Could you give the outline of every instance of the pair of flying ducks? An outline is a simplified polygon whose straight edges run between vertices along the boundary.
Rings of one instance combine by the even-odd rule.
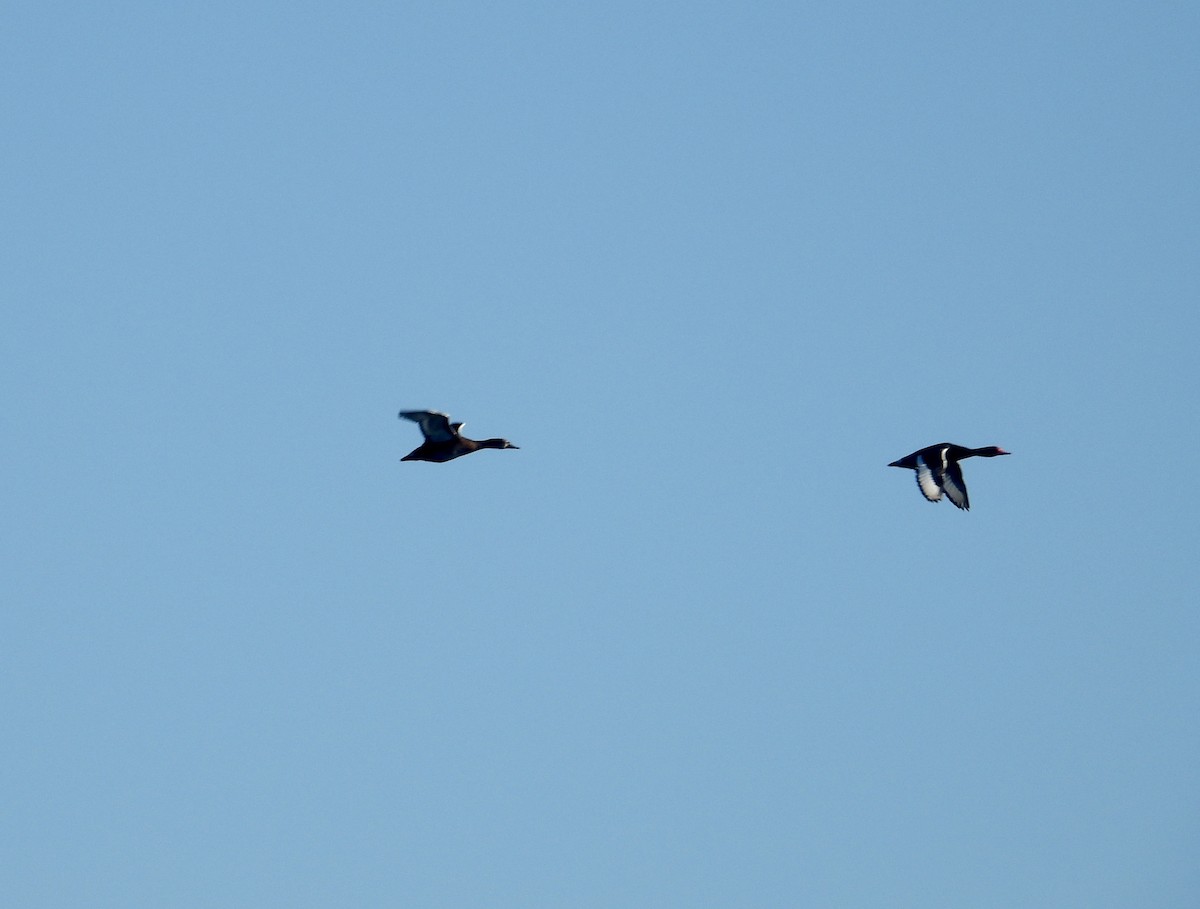
[[[994,446],[972,449],[944,442],[921,449],[893,462],[889,466],[914,470],[918,487],[926,499],[932,502],[940,501],[944,494],[958,509],[969,510],[969,499],[959,462],[970,457],[994,457],[1010,453]],[[431,411],[401,411],[398,417],[419,423],[425,442],[400,460],[415,461],[446,462],[485,448],[519,448],[503,438],[472,440],[461,435],[462,423],[451,423],[447,414]]]

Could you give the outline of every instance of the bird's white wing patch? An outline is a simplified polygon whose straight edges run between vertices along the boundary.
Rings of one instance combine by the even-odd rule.
[[[952,463],[942,477],[942,484],[948,497],[954,505],[963,510],[969,510],[969,501],[961,470],[957,463]]]
[[[942,497],[942,489],[933,472],[921,456],[917,460],[916,477],[917,483],[924,497],[931,502],[938,502]]]

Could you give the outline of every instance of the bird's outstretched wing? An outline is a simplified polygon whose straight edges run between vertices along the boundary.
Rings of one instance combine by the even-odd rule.
[[[433,442],[447,442],[456,438],[456,434],[450,423],[448,415],[440,412],[430,411],[401,411],[398,416],[418,423],[426,440]]]
[[[925,498],[932,502],[940,501],[942,497],[942,489],[939,483],[941,472],[935,473],[925,461],[924,456],[918,456],[916,460],[916,481],[919,488]]]
[[[960,465],[957,461],[949,461],[942,476],[942,485],[949,499],[954,505],[963,510],[969,510],[969,500],[967,490]]]

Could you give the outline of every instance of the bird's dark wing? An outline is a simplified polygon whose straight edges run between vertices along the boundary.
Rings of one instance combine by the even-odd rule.
[[[440,412],[428,411],[400,411],[399,417],[417,422],[426,440],[433,442],[448,442],[454,440],[457,436],[450,424],[448,415]]]
[[[969,510],[969,500],[967,490],[960,465],[957,461],[948,461],[942,479],[942,485],[950,501],[960,509]]]

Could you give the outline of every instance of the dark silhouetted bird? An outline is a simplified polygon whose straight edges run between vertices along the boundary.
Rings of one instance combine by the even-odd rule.
[[[447,414],[431,411],[401,411],[398,416],[418,423],[424,436],[424,443],[400,460],[414,461],[446,462],[484,448],[506,449],[519,447],[504,439],[498,438],[474,440],[463,437],[460,432],[465,423],[450,423]]]
[[[969,499],[959,462],[970,457],[992,457],[1011,454],[995,446],[972,449],[950,443],[943,442],[917,451],[889,464],[888,466],[915,470],[917,484],[925,498],[933,503],[939,501],[944,493],[954,505],[963,510],[969,510]]]

